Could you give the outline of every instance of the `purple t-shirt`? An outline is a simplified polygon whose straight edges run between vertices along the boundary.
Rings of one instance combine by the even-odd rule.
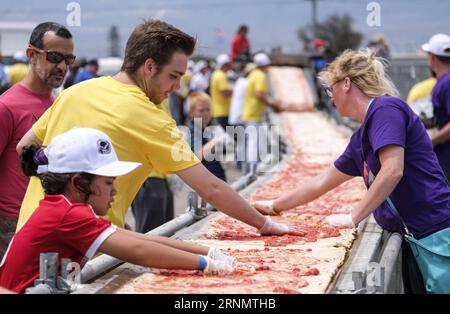
[[[438,129],[443,128],[450,120],[450,72],[449,72],[439,78],[432,92],[432,100],[434,115],[436,118]],[[446,172],[450,171],[450,140],[443,143],[435,146],[434,150],[442,167]]]
[[[339,171],[352,176],[363,176],[365,184],[368,188],[378,173],[381,166],[378,156],[378,151],[388,145],[398,145],[404,147],[405,155],[403,177],[390,195],[392,201],[406,223],[411,233],[417,238],[422,238],[434,232],[450,226],[450,189],[445,180],[444,174],[433,151],[431,141],[422,123],[407,104],[400,99],[388,96],[382,96],[373,101],[361,126],[352,137],[345,151],[335,162],[335,166]],[[386,230],[403,233],[403,228],[398,217],[385,200],[374,212],[375,220]]]

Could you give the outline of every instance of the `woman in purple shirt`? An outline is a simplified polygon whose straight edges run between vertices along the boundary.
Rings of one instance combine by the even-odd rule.
[[[372,213],[380,226],[389,231],[402,233],[403,229],[399,219],[386,202],[389,196],[406,223],[411,233],[418,239],[450,226],[450,190],[433,149],[431,141],[422,123],[405,102],[396,97],[398,93],[394,85],[386,74],[383,63],[368,51],[355,52],[348,49],[318,76],[328,87],[328,93],[334,102],[339,113],[357,120],[362,124],[352,137],[346,149],[330,168],[316,178],[306,183],[297,189],[275,200],[255,202],[255,206],[260,212],[275,215],[282,211],[308,203],[355,176],[362,176],[368,189],[366,194],[361,201],[357,203],[350,214],[329,215],[326,220],[330,225],[354,227]],[[421,275],[409,246],[403,242],[402,258],[403,262],[403,279],[406,293],[425,293]]]

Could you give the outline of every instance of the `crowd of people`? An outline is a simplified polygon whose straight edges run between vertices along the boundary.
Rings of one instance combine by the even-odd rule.
[[[196,269],[208,274],[233,272],[234,259],[218,249],[142,234],[174,218],[173,193],[168,184],[169,176],[176,175],[218,210],[256,228],[261,235],[281,235],[297,232],[287,225],[274,222],[270,216],[309,202],[354,177],[362,176],[369,191],[350,214],[328,216],[326,221],[334,227],[354,227],[372,213],[379,224],[386,230],[403,233],[402,220],[418,240],[450,227],[450,120],[450,37],[442,34],[435,35],[422,47],[427,53],[430,66],[437,79],[430,93],[438,130],[430,138],[421,120],[399,96],[377,55],[390,56],[384,41],[378,41],[376,50],[346,51],[329,64],[316,63],[319,80],[341,115],[353,118],[361,124],[343,153],[327,171],[279,199],[249,204],[227,184],[226,174],[219,160],[208,158],[216,144],[234,140],[227,133],[232,126],[260,129],[267,109],[280,110],[281,104],[270,95],[267,71],[272,61],[265,52],[252,53],[246,25],[240,26],[232,42],[231,52],[218,55],[214,60],[189,60],[194,52],[197,39],[171,25],[159,20],[148,20],[136,26],[127,41],[122,68],[115,76],[97,77],[98,64],[97,60],[77,61],[73,54],[75,43],[68,28],[53,22],[40,23],[32,32],[26,52],[29,66],[19,62],[15,73],[26,73],[21,79],[4,76],[0,66],[0,80],[6,79],[9,88],[0,96],[0,258],[0,286],[22,294],[39,276],[39,253],[57,252],[61,258],[70,258],[82,266],[99,251],[136,264],[157,268]],[[411,249],[405,241],[402,250],[405,292],[424,294],[427,290]],[[249,164],[258,164],[258,131],[244,143],[245,161]],[[125,222],[125,215],[131,207],[136,221],[135,232]],[[185,125],[190,130],[186,139],[178,127]],[[55,100],[52,92],[61,86],[65,88]],[[212,138],[204,136],[210,126],[216,129]],[[325,43],[318,41],[313,46],[320,52]]]
[[[196,269],[213,273],[230,271],[232,259],[216,249],[193,247],[158,239],[151,239],[128,232],[124,220],[126,214],[136,195],[153,170],[164,175],[175,173],[202,197],[221,211],[254,227],[262,234],[280,235],[292,232],[288,226],[274,222],[254,209],[225,182],[209,172],[194,153],[177,128],[176,123],[162,107],[169,94],[179,89],[196,42],[193,37],[162,21],[150,20],[138,25],[128,39],[122,68],[116,75],[88,80],[82,84],[75,84],[62,92],[56,100],[52,95],[52,90],[62,85],[69,68],[75,61],[73,36],[64,26],[50,22],[40,24],[33,30],[26,53],[30,61],[30,67],[26,77],[3,94],[0,99],[1,119],[7,136],[2,138],[1,170],[1,195],[3,202],[0,234],[3,259],[0,269],[0,285],[17,292],[23,292],[38,276],[38,251],[49,250],[60,253],[60,258],[71,257],[81,264],[98,251],[140,264],[154,267]],[[113,166],[119,159],[141,164],[134,171],[115,172]],[[136,215],[140,231],[145,232],[147,215]],[[172,149],[176,144],[181,155],[188,158],[173,159]],[[120,246],[129,244],[136,241],[129,249],[131,253],[127,257]],[[34,262],[27,267],[18,266],[21,259]],[[80,146],[83,136],[94,141]],[[48,230],[37,227],[41,224],[53,223]],[[58,209],[54,216],[48,216],[50,208]],[[72,225],[70,219],[79,219],[79,224]],[[89,208],[106,219],[92,215]],[[229,66],[230,62],[222,58],[222,65]],[[24,258],[23,249],[31,254]],[[109,156],[104,161],[98,154]],[[38,241],[42,245],[31,249]],[[76,240],[68,234],[78,235]],[[231,92],[224,99],[230,100]]]

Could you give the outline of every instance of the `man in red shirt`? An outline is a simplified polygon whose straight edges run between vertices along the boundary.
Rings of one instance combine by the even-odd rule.
[[[245,25],[241,25],[238,30],[237,34],[233,37],[232,42],[232,44],[231,57],[233,61],[248,62],[250,59],[250,45],[247,37],[248,31],[248,27]]]
[[[62,84],[69,65],[74,62],[72,34],[63,26],[52,22],[38,24],[30,36],[29,45],[26,50],[27,56],[30,61],[30,69],[26,77],[19,83],[0,96],[0,221],[0,259],[2,258],[15,231],[20,208],[28,183],[29,179],[21,173],[20,161],[16,151],[16,146],[24,135],[54,101],[52,90]]]

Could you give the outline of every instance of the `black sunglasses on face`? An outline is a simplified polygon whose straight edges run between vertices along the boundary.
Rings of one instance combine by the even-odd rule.
[[[54,64],[58,64],[64,60],[66,65],[70,65],[73,64],[76,58],[73,54],[65,55],[61,53],[54,51],[40,49],[30,45],[29,48],[39,53],[44,54],[45,59],[49,62]]]

